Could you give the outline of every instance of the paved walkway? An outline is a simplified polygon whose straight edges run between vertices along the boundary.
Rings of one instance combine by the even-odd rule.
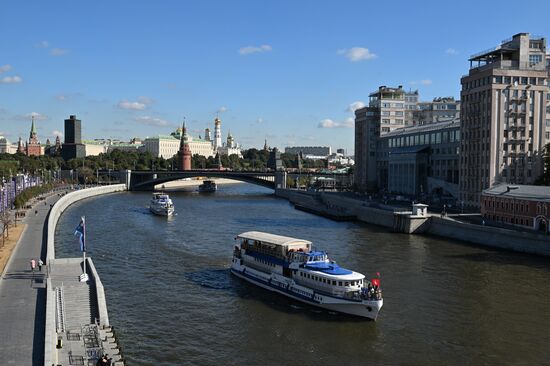
[[[46,237],[45,224],[50,207],[59,198],[57,193],[43,201],[39,201],[32,209],[28,211],[27,216],[23,221],[27,226],[23,233],[17,246],[13,252],[0,281],[0,358],[2,365],[43,365],[45,322],[45,297],[46,293],[45,284],[45,267],[42,268],[42,274],[38,270],[33,274],[30,269],[30,260],[42,258],[45,263],[46,251]],[[35,210],[39,211],[36,215]]]

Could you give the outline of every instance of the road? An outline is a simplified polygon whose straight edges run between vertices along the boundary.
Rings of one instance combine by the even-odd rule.
[[[5,365],[43,365],[46,296],[45,283],[46,268],[42,267],[42,272],[32,272],[30,266],[30,260],[42,258],[45,263],[46,251],[46,234],[45,225],[50,207],[59,197],[55,194],[44,201],[40,201],[30,210],[23,222],[27,225],[21,236],[20,240],[13,252],[0,281],[0,364]]]

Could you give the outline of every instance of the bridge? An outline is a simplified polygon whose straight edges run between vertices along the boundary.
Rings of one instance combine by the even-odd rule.
[[[283,171],[255,172],[223,170],[198,170],[176,171],[162,171],[125,171],[126,177],[120,177],[122,181],[126,182],[130,190],[148,191],[153,190],[155,186],[171,181],[187,178],[199,177],[220,178],[230,179],[240,181],[257,185],[272,189],[278,188],[286,188],[286,182],[287,174]]]
[[[334,178],[341,185],[349,185],[351,176],[346,174],[341,174],[302,172],[303,173],[291,172],[287,172],[282,170],[274,171],[247,171],[215,170],[202,169],[198,170],[176,171],[159,170],[153,171],[138,171],[124,170],[118,172],[120,183],[125,183],[129,190],[142,191],[153,191],[155,186],[168,182],[181,179],[198,177],[219,178],[231,179],[261,186],[271,189],[282,188],[287,188],[287,177],[294,179],[301,177],[317,177]],[[108,171],[101,171],[102,174]]]

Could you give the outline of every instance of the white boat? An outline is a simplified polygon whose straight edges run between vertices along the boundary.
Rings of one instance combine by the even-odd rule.
[[[152,197],[149,208],[152,213],[163,216],[171,216],[174,212],[174,206],[172,201],[168,195],[164,193],[160,192],[155,192]]]
[[[334,311],[369,318],[375,321],[383,304],[379,278],[368,280],[363,274],[346,269],[339,266],[328,258],[326,252],[312,250],[311,241],[254,231],[239,234],[235,239],[240,241],[234,248],[231,271],[235,275],[263,288],[276,292],[305,303]]]
[[[217,185],[214,181],[210,180],[204,180],[202,184],[198,187],[199,192],[215,192],[217,189]]]

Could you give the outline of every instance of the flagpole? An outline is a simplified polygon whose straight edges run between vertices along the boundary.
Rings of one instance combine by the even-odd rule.
[[[86,229],[85,220],[85,216],[82,217],[83,223],[84,242],[83,251],[83,274],[86,274],[86,235]]]
[[[85,231],[86,233],[85,226],[85,216],[81,216],[82,224],[82,239],[81,237],[82,242],[83,262],[83,273],[80,277],[80,282],[87,282],[89,278],[86,272],[86,238]]]

